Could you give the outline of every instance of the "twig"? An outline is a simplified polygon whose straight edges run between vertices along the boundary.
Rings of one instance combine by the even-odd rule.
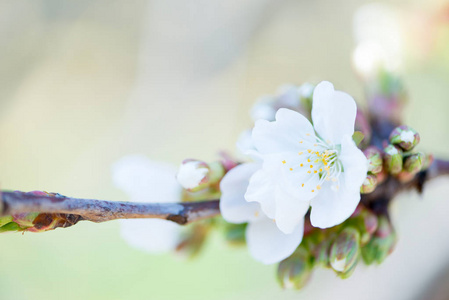
[[[199,202],[173,203],[145,203],[125,202],[105,201],[89,199],[82,199],[67,197],[56,194],[56,196],[36,195],[20,192],[14,192],[2,191],[1,194],[0,216],[21,214],[34,212],[58,214],[76,215],[80,216],[82,220],[86,220],[94,222],[102,222],[119,219],[153,218],[169,220],[182,225],[203,219],[214,217],[219,214],[219,201],[215,200]]]

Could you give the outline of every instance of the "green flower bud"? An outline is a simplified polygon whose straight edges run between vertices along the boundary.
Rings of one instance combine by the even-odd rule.
[[[312,265],[309,252],[302,246],[299,246],[297,250],[289,257],[284,260],[279,264],[277,272],[277,279],[281,286],[285,289],[300,289],[306,285],[311,276]]]
[[[366,156],[369,163],[368,167],[368,171],[374,174],[377,174],[381,172],[383,163],[381,151],[376,147],[375,146],[371,146],[364,150],[365,157]]]
[[[365,209],[362,213],[362,215],[364,222],[365,229],[369,234],[373,234],[376,230],[378,226],[378,220],[375,214],[370,211],[366,210]]]
[[[368,210],[366,209],[361,212],[360,216],[361,220],[361,225],[360,223],[359,227],[361,231],[361,237],[360,242],[361,246],[363,246],[367,244],[376,230],[378,225],[377,216]]]
[[[315,246],[312,252],[312,253],[314,257],[314,264],[318,266],[329,267],[329,251],[331,238],[327,237],[326,239]]]
[[[412,128],[408,126],[404,125],[397,127],[391,132],[389,139],[391,144],[397,145],[400,147],[405,151],[409,151],[413,149],[419,142],[420,141],[420,137],[418,133]]]
[[[369,265],[375,262],[379,264],[383,262],[388,255],[392,252],[396,243],[396,235],[387,217],[381,215],[378,219],[379,224],[376,232],[372,238],[366,246],[362,247],[361,251],[364,262]]]
[[[337,275],[342,279],[346,279],[350,277],[354,272],[357,266],[357,261],[356,263],[352,265],[352,267],[348,269],[345,273],[338,273]]]
[[[425,154],[419,152],[414,154],[413,154],[405,158],[404,165],[404,171],[414,174],[418,173],[422,169],[425,158]]]
[[[346,273],[357,264],[360,248],[360,234],[358,230],[353,227],[346,227],[337,237],[333,243],[330,250],[330,256],[329,258],[331,266],[338,274],[342,274]]]
[[[374,191],[377,185],[377,177],[374,175],[370,175],[372,174],[368,175],[367,176],[360,189],[362,194],[366,194],[370,193]]]
[[[403,160],[402,151],[399,147],[390,144],[385,149],[384,147],[385,159],[385,166],[388,172],[392,174],[392,175],[396,175],[400,173],[402,169],[403,164]]]

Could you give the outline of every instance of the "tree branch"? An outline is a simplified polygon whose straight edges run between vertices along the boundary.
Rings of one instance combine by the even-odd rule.
[[[119,219],[152,218],[163,219],[172,221],[181,225],[204,219],[213,217],[219,214],[219,201],[215,200],[199,202],[173,203],[143,203],[125,202],[105,201],[89,199],[82,199],[66,197],[58,194],[53,195],[34,195],[29,193],[2,191],[0,205],[0,216],[13,215],[36,212],[45,213],[75,215],[80,216],[82,220],[86,220],[94,222],[102,222]]]
[[[80,219],[98,223],[118,219],[155,218],[169,220],[182,225],[209,218],[219,215],[219,200],[215,200],[196,202],[172,203],[150,203],[120,202],[73,198],[55,194],[44,194],[38,195],[30,193],[2,191],[0,196],[0,216],[16,216],[36,212],[41,213],[34,223],[36,228],[43,227],[56,219],[60,222],[55,227],[66,227],[76,224]],[[377,213],[387,213],[388,204],[398,193],[406,189],[416,188],[420,191],[424,183],[439,176],[449,175],[449,161],[441,160],[435,160],[428,170],[418,173],[412,181],[403,184],[394,177],[389,177],[386,181],[377,187],[375,191],[369,194],[362,195],[362,203]]]

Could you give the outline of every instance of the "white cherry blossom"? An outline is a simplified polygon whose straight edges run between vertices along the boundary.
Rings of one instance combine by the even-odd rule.
[[[284,109],[278,111],[274,122],[259,120],[256,124],[252,134],[254,145],[263,159],[263,167],[252,176],[245,198],[248,202],[259,202],[266,215],[275,219],[278,226],[284,233],[291,233],[308,209],[298,203],[307,202],[312,206],[311,217],[311,225],[322,228],[332,227],[342,222],[352,214],[360,200],[360,187],[366,178],[367,170],[367,159],[352,140],[356,113],[356,103],[348,94],[335,90],[330,82],[322,82],[315,89],[313,99],[312,117],[314,125],[299,113]],[[261,190],[270,190],[271,194]]]
[[[360,188],[366,177],[368,162],[362,151],[358,149],[352,139],[356,114],[356,104],[352,97],[345,93],[335,90],[330,82],[322,82],[314,89],[312,115],[313,125],[303,116],[297,112],[287,109],[279,109],[273,122],[262,120],[257,121],[252,133],[252,140],[256,150],[251,152],[262,162],[237,167],[229,172],[222,181],[221,187],[223,194],[221,201],[221,210],[226,221],[235,223],[248,222],[247,239],[250,252],[257,259],[265,263],[277,262],[290,255],[301,242],[304,218],[310,206],[312,207],[310,218],[313,226],[323,228],[332,227],[346,220],[354,211],[360,200]],[[276,240],[276,246],[271,245]],[[273,246],[267,249],[267,244]]]

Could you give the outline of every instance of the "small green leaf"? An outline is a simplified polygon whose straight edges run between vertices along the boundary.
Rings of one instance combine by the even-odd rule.
[[[4,225],[0,228],[0,233],[4,232],[13,231],[17,231],[21,229],[21,228],[18,224],[14,222],[11,222]]]
[[[357,146],[361,143],[364,138],[364,134],[363,133],[359,131],[355,131],[352,137],[353,140]]]

